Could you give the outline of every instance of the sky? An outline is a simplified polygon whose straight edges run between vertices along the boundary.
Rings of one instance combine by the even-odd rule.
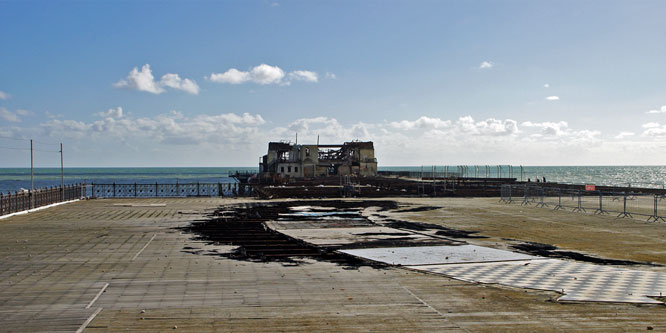
[[[66,166],[94,167],[157,166],[256,166],[269,141],[289,140],[304,143],[337,143],[354,140],[374,141],[379,166],[486,164],[541,165],[666,165],[666,48],[665,1],[150,1],[0,1],[0,167],[26,167],[30,165],[29,139],[35,140],[35,167],[59,166],[59,142],[63,145]]]

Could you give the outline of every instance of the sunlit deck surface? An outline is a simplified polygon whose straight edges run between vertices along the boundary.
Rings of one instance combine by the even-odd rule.
[[[7,331],[103,331],[265,331],[276,332],[407,331],[411,332],[458,331],[628,331],[666,328],[666,307],[662,305],[636,305],[620,303],[557,303],[559,293],[461,281],[440,275],[420,272],[398,267],[377,268],[366,266],[353,268],[330,262],[307,259],[300,263],[256,262],[230,259],[193,249],[215,250],[215,246],[194,240],[194,236],[177,228],[201,219],[222,205],[258,199],[175,198],[171,199],[124,199],[83,201],[0,220],[0,331]],[[554,245],[559,248],[601,258],[655,263],[628,267],[639,270],[666,272],[666,247],[666,223],[648,223],[643,220],[618,218],[499,203],[497,198],[400,198],[392,199],[407,207],[435,206],[439,209],[390,213],[392,218],[437,224],[458,230],[475,231],[488,238],[463,239],[470,244],[506,249],[520,242],[530,241]]]

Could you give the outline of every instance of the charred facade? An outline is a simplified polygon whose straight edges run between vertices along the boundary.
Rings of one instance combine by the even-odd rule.
[[[377,175],[377,161],[374,154],[373,142],[365,142],[354,141],[341,144],[295,144],[287,142],[270,142],[267,154],[262,157],[259,167],[262,177],[276,177],[284,179],[293,178],[300,178],[309,179],[313,178],[340,175],[355,175],[365,177]]]

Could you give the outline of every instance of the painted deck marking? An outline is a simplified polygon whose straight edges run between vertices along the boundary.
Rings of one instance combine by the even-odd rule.
[[[82,333],[84,330],[97,315],[101,312],[103,308],[100,307],[76,330],[76,333]]]
[[[109,283],[106,283],[102,288],[85,308],[90,308],[94,303],[101,295],[109,285]]]
[[[154,234],[151,238],[136,254],[131,260],[132,261],[134,261],[148,246],[153,240],[156,236],[156,234]]]

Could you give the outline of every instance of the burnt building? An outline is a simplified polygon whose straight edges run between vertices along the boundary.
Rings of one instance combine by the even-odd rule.
[[[259,167],[260,171],[264,176],[286,178],[310,178],[341,175],[377,176],[377,161],[374,154],[373,142],[366,142],[352,141],[341,144],[295,144],[288,142],[269,142],[268,153],[262,157]]]

